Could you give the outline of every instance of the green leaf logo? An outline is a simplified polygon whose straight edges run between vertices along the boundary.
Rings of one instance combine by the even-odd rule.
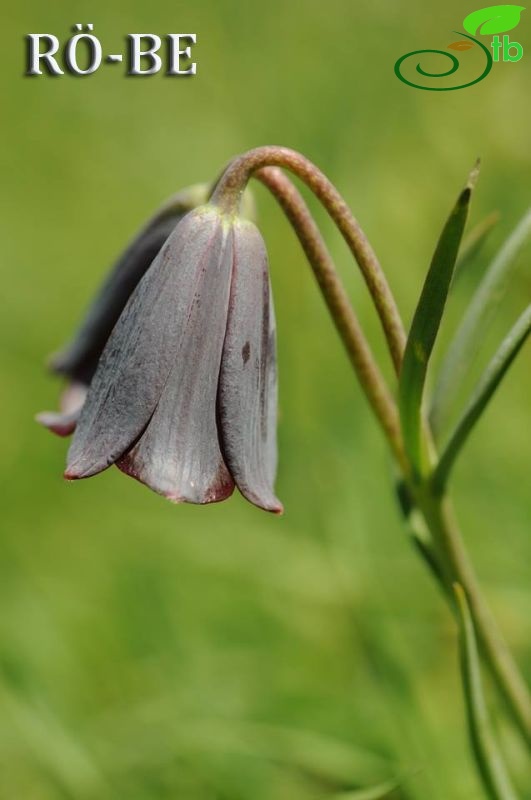
[[[525,7],[514,5],[496,5],[477,10],[466,17],[463,22],[464,29],[469,33],[473,35],[479,34],[486,35],[496,34],[506,32],[511,30],[519,24],[521,12],[526,9]]]

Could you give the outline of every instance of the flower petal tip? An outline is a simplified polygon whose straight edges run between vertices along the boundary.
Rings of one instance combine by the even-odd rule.
[[[64,480],[71,482],[79,479],[81,476],[77,474],[70,469],[67,468],[63,473],[63,476]]]
[[[115,465],[120,471],[136,480],[175,505],[187,504],[202,505],[221,502],[229,498],[234,493],[235,485],[230,476],[220,476],[209,486],[196,486],[192,485],[182,486],[178,490],[162,473],[156,476],[147,474],[135,464],[135,460],[131,453],[127,453],[116,461]]]
[[[176,505],[188,504],[197,505],[207,505],[221,502],[229,498],[233,491],[229,491],[231,492],[218,495],[211,495],[207,497],[197,498],[199,497],[189,497],[178,495],[171,493],[159,493],[167,500]]]
[[[67,466],[63,474],[64,479],[70,482],[74,481],[79,480],[87,476],[73,466]]]
[[[72,434],[75,429],[77,421],[77,414],[75,418],[71,415],[52,412],[41,412],[34,416],[35,421],[52,432],[61,437],[66,437]]]
[[[251,491],[243,491],[240,489],[244,497],[252,504],[261,509],[270,513],[280,516],[284,513],[284,508],[282,504],[274,495],[264,496],[265,495],[260,496]]]
[[[149,486],[153,490],[175,505],[187,504],[198,505],[205,505],[222,502],[230,497],[234,491],[234,485],[231,481],[231,483],[198,492],[178,493],[173,490],[167,490]]]
[[[91,477],[107,468],[99,465],[94,466],[93,464],[88,466],[86,461],[85,463],[82,458],[67,465],[66,469],[63,474],[64,480],[73,481]]]

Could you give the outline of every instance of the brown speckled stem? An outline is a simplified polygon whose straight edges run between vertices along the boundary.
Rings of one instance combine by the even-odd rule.
[[[389,441],[394,454],[401,466],[405,468],[405,460],[396,405],[376,363],[323,238],[304,200],[289,178],[277,167],[265,167],[252,175],[268,188],[282,207],[298,238],[312,268],[335,325],[346,349],[364,392]]]
[[[400,370],[406,337],[403,325],[393,296],[382,269],[370,244],[346,203],[335,187],[315,165],[298,152],[281,146],[264,146],[246,152],[233,160],[219,179],[211,199],[228,213],[233,213],[238,209],[242,194],[252,174],[263,167],[272,166],[282,167],[292,172],[308,186],[322,203],[337,226],[358,263],[372,297],[381,322],[396,372]]]

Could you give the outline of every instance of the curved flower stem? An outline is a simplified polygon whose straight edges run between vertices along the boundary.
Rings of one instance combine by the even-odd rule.
[[[396,405],[376,363],[323,238],[303,198],[288,177],[275,167],[267,167],[254,172],[254,177],[262,182],[276,198],[291,223],[311,266],[331,315],[367,398],[387,437],[394,454],[403,469],[407,469],[404,454]]]
[[[527,687],[509,649],[483,596],[473,567],[467,553],[448,497],[436,496],[428,486],[416,493],[416,501],[431,532],[445,589],[450,603],[454,604],[452,586],[455,581],[459,582],[466,591],[478,636],[486,662],[502,696],[527,743],[531,743],[531,698]]]
[[[383,271],[369,242],[345,201],[331,182],[315,165],[298,152],[281,146],[265,146],[253,149],[234,159],[228,166],[218,181],[211,199],[229,213],[235,212],[239,205],[242,194],[252,174],[263,167],[272,166],[282,167],[292,172],[307,185],[321,202],[337,226],[359,265],[381,321],[395,369],[399,371],[405,344],[405,331],[393,296]]]

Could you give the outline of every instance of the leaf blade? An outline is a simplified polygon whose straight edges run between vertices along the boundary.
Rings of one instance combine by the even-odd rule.
[[[488,268],[449,346],[443,361],[435,387],[430,412],[430,423],[436,434],[443,428],[462,380],[471,366],[481,341],[491,322],[496,310],[504,295],[515,266],[517,257],[531,236],[531,209],[529,209],[500,249]]]
[[[434,473],[433,483],[438,491],[442,491],[446,484],[456,459],[473,429],[509,368],[531,332],[531,304],[522,314],[507,335],[486,368],[476,387],[443,452]]]
[[[479,168],[479,161],[470,174],[466,186],[460,194],[439,238],[412,322],[406,345],[399,381],[399,399],[400,415],[405,447],[414,472],[418,474],[422,472],[423,460],[421,449],[421,407],[428,364],[442,318],[466,221],[472,189],[475,183]]]
[[[474,626],[466,595],[461,585],[456,583],[454,587],[460,632],[460,654],[462,677],[471,742],[485,787],[492,800],[518,800],[493,734],[483,691],[479,657]]]

